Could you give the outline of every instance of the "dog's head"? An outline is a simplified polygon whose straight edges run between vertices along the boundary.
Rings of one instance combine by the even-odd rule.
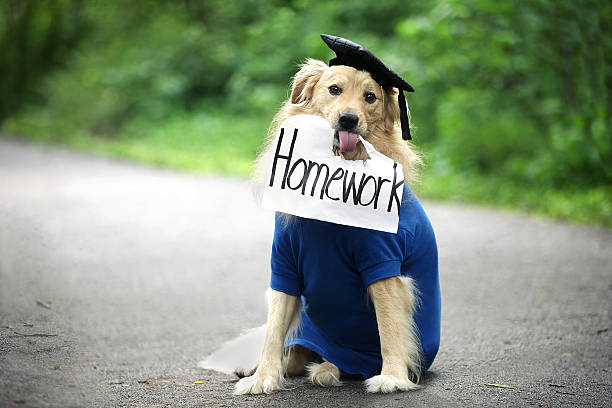
[[[257,197],[261,197],[265,183],[266,165],[266,157],[273,153],[273,140],[281,123],[290,116],[305,114],[319,115],[329,121],[336,130],[332,143],[334,153],[350,160],[368,160],[367,152],[361,143],[356,143],[358,134],[372,144],[376,150],[402,164],[405,178],[408,183],[417,182],[417,167],[422,162],[409,143],[404,142],[400,128],[396,126],[400,119],[400,113],[398,103],[398,89],[383,89],[367,72],[341,65],[329,67],[320,60],[308,59],[293,78],[290,98],[284,104],[273,120],[266,142],[256,161],[252,180]]]
[[[385,138],[391,140],[400,137],[394,125],[399,119],[399,108],[397,104],[397,92],[395,88],[384,90],[367,71],[360,71],[352,67],[341,65],[329,67],[321,61],[309,59],[294,77],[290,100],[291,105],[298,111],[321,116],[329,121],[335,129],[334,140],[334,151],[350,159],[358,159],[364,153],[357,146],[358,134],[376,146]]]

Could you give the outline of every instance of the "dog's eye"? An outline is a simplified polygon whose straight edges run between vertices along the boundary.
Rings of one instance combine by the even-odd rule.
[[[366,93],[365,96],[365,101],[370,104],[374,103],[377,99],[377,97],[372,93]]]
[[[338,95],[342,93],[342,89],[335,85],[333,85],[328,88],[330,94],[333,95]]]

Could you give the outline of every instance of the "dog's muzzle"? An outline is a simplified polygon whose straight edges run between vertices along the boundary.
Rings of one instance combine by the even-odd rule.
[[[340,147],[340,152],[354,152],[358,139],[358,134],[353,131],[356,130],[359,120],[358,116],[352,113],[346,112],[342,112],[338,119],[338,126],[337,135]]]

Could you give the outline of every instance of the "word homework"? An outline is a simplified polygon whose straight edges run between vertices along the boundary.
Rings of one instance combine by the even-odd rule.
[[[334,131],[326,120],[317,116],[307,115],[297,115],[289,118],[280,125],[276,137],[263,158],[267,171],[266,185],[264,189],[262,207],[302,217],[346,225],[396,233],[399,220],[399,213],[404,185],[402,166],[374,149],[372,145],[360,137],[359,142],[363,144],[370,158],[364,161],[360,160],[352,161],[334,155],[332,150]]]

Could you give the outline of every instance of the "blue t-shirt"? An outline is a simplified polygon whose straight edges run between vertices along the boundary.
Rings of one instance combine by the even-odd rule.
[[[349,374],[361,374],[365,379],[381,373],[382,359],[375,311],[367,292],[368,285],[380,279],[400,275],[412,277],[419,291],[420,301],[414,316],[421,344],[423,373],[431,365],[438,350],[440,338],[441,305],[438,269],[437,247],[433,229],[427,216],[413,192],[405,184],[400,212],[398,233],[391,233],[337,224],[293,216],[287,224],[277,212],[271,259],[271,288],[295,296],[302,296],[302,323],[296,337],[290,340],[287,345],[297,344],[314,351]]]

